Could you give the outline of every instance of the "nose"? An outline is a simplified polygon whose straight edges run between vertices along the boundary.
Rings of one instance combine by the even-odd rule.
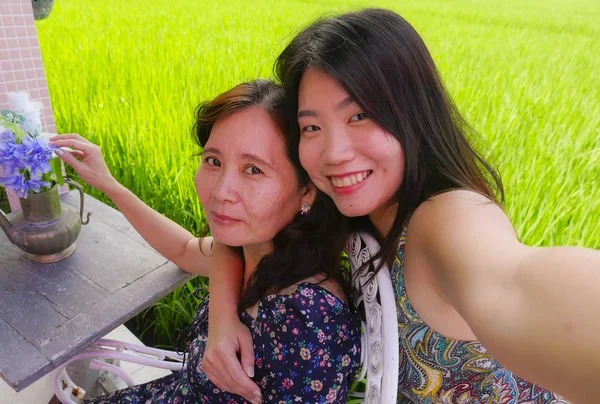
[[[232,170],[223,170],[221,174],[212,191],[212,195],[215,200],[221,203],[228,202],[233,203],[237,202],[238,198],[238,179],[236,173]]]
[[[329,131],[325,136],[325,149],[322,157],[327,164],[336,165],[351,161],[355,158],[355,152],[353,146],[351,135],[346,127],[342,126],[338,126]]]

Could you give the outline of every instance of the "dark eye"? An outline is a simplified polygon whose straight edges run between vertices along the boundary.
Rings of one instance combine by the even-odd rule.
[[[302,128],[302,132],[314,132],[320,129],[317,125],[309,125]]]
[[[350,119],[351,122],[355,122],[363,120],[368,118],[368,114],[363,112],[361,113],[360,113],[353,115]]]
[[[261,174],[263,173],[260,169],[255,166],[250,166],[244,170],[244,173],[255,175]]]
[[[221,162],[217,159],[213,157],[207,157],[204,159],[204,163],[208,164],[208,165],[216,167],[220,167],[221,166]]]

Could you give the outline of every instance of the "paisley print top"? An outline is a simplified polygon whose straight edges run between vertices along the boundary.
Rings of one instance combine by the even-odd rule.
[[[504,404],[525,403],[536,404],[569,403],[555,394],[522,379],[506,369],[490,355],[478,341],[462,341],[449,338],[434,331],[418,316],[411,304],[406,293],[404,279],[404,255],[408,220],[402,232],[391,273],[396,295],[400,345],[398,393],[416,403],[473,404],[484,404],[500,403]]]
[[[288,404],[323,403],[344,403],[351,383],[360,365],[360,320],[356,312],[324,288],[304,281],[291,295],[270,295],[260,301],[256,320],[245,312],[241,315],[242,322],[248,326],[253,337],[255,360],[255,375],[253,379],[261,389],[264,403]],[[202,361],[208,333],[208,298],[199,308],[191,327],[193,337],[187,346],[189,362],[187,369],[148,383],[117,391],[107,396],[101,396],[85,403],[106,404],[123,403],[140,404],[225,403],[229,404],[249,403],[240,396],[221,391],[207,377],[202,368]]]

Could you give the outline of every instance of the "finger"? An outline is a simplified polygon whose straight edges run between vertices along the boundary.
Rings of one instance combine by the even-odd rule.
[[[224,372],[222,364],[217,360],[216,364],[205,357],[202,363],[202,367],[204,372],[212,383],[221,390],[224,391],[231,392],[229,386],[223,381],[226,379],[226,375]]]
[[[62,134],[60,135],[54,136],[49,139],[50,141],[57,140],[76,140],[80,141],[84,143],[88,143],[93,144],[93,143],[79,135],[80,134]]]
[[[64,150],[69,153],[70,153],[76,157],[77,158],[84,158],[85,156],[86,155],[82,152],[78,150]]]
[[[55,150],[56,155],[60,156],[60,154],[65,153],[65,152],[75,156],[77,158],[81,158],[85,157],[85,154],[82,152],[78,150],[67,148],[63,148]]]
[[[203,364],[203,369],[208,378],[221,390],[242,396],[247,400],[254,404],[262,404],[262,395],[260,389],[250,380],[247,377],[241,369],[241,366],[236,357],[233,361],[233,365],[239,367],[239,377],[248,379],[251,383],[247,385],[240,384],[240,380],[236,379],[227,371],[227,367],[221,358],[227,356],[222,352],[219,354],[209,353],[204,357]]]
[[[253,342],[251,334],[248,332],[239,334],[239,346],[241,358],[241,364],[243,369],[247,376],[251,378],[254,377],[254,357]]]
[[[85,143],[78,140],[72,139],[65,139],[63,140],[54,140],[49,143],[53,146],[64,147],[70,147],[74,149],[82,152],[87,155],[90,154],[95,146],[90,143]]]
[[[78,160],[74,152],[70,152],[59,149],[55,151],[59,158],[67,164],[71,166],[78,172],[82,167],[83,163]],[[80,153],[82,152],[78,152],[76,153]]]
[[[227,383],[235,387],[234,393],[242,396],[249,401],[262,401],[262,396],[259,387],[247,375],[242,368],[242,366],[236,356],[227,356],[223,358],[223,367],[228,373]]]

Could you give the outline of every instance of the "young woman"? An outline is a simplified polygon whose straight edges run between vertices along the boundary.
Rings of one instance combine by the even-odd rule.
[[[271,81],[259,80],[237,86],[198,108],[195,136],[202,149],[202,162],[196,176],[196,186],[213,239],[234,249],[243,263],[243,287],[237,310],[240,319],[251,331],[256,369],[253,379],[257,386],[248,402],[299,402],[324,403],[343,402],[360,362],[360,321],[346,301],[347,280],[342,271],[339,252],[345,240],[340,221],[341,217],[328,197],[317,193],[308,176],[299,164],[296,144],[290,149],[285,133],[290,125],[283,113],[285,105],[283,89]],[[106,193],[147,240],[164,255],[188,270],[208,275],[206,252],[210,251],[210,242],[201,249],[202,241],[146,206],[112,177],[106,166],[99,148],[77,135],[66,135],[53,138],[53,145],[73,148],[82,161],[69,153],[62,153],[63,160],[73,166],[82,179]],[[90,401],[97,403],[247,403],[241,396],[219,390],[204,374],[202,362],[208,327],[208,300],[200,306],[191,328],[191,340],[187,344],[188,369],[142,385],[122,390]]]
[[[378,237],[390,268],[396,293],[400,352],[399,392],[418,403],[555,403],[566,402],[558,394],[579,403],[597,403],[600,391],[600,251],[574,247],[532,248],[521,243],[502,208],[503,188],[498,174],[468,143],[471,130],[447,94],[429,52],[417,32],[400,16],[388,10],[369,9],[315,22],[296,36],[279,57],[275,71],[283,84],[299,123],[290,140],[299,147],[300,159],[315,185],[330,197],[355,230],[368,231]],[[244,334],[226,301],[235,300],[237,267],[222,267],[218,277],[219,292],[214,294],[211,310],[219,313],[220,324],[212,330],[213,343],[205,357],[205,371],[217,384],[245,395],[247,386],[240,364],[231,360],[237,348],[245,359],[250,346],[238,343]],[[217,369],[215,363],[236,364]],[[242,358],[243,367],[252,366]]]

